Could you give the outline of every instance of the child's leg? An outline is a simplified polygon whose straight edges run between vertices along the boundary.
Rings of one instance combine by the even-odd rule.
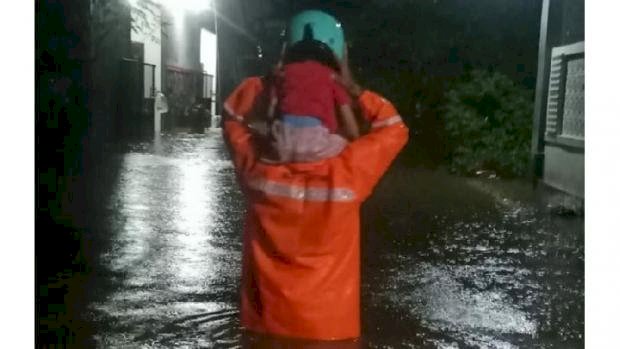
[[[348,143],[346,139],[339,135],[330,133],[328,129],[321,124],[320,120],[313,118],[315,122],[306,117],[294,118],[290,118],[284,117],[282,122],[276,122],[273,129],[274,143],[273,145],[279,157],[281,162],[312,162],[336,156],[345,148]]]
[[[321,125],[319,126],[307,127],[295,129],[294,134],[296,138],[295,143],[295,149],[293,153],[295,162],[311,162],[318,161],[336,156],[342,152],[348,143],[347,140],[338,134],[330,133],[326,127]]]
[[[356,117],[351,106],[347,105],[340,105],[338,108],[338,115],[340,118],[339,123],[347,138],[352,141],[360,137],[360,129],[357,122]]]

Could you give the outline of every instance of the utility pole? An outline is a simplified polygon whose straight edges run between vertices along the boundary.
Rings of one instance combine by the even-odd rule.
[[[216,64],[215,83],[216,87],[215,96],[216,101],[215,105],[215,109],[213,112],[214,115],[222,115],[221,110],[222,110],[221,91],[221,76],[220,72],[221,68],[220,45],[220,34],[218,30],[219,24],[218,25],[219,20],[218,7],[218,0],[212,0],[212,4],[211,4],[214,17],[214,23],[216,39]]]
[[[550,0],[543,0],[542,6],[541,17],[537,75],[536,89],[533,119],[532,137],[531,158],[531,174],[533,179],[540,178],[542,174],[544,159],[544,137],[546,113],[547,95],[547,85],[549,77],[549,71],[548,67],[550,63],[549,46],[549,22]]]

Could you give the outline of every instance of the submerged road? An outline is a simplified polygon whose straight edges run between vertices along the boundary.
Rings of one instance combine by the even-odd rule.
[[[364,208],[362,246],[362,295],[364,344],[371,348],[583,348],[583,218],[558,216],[548,211],[540,192],[520,183],[497,180],[460,178],[435,171],[408,168],[399,165],[392,168]],[[80,301],[73,314],[83,333],[87,333],[93,346],[100,348],[240,348],[237,301],[241,259],[241,235],[244,204],[219,130],[210,130],[204,135],[169,135],[155,143],[135,144],[111,160],[119,170],[109,191],[95,199],[102,215],[90,224],[97,225],[84,238],[91,267],[87,276],[67,276],[68,302]]]

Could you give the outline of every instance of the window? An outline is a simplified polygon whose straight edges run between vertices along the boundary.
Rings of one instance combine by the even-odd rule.
[[[566,80],[564,92],[564,101],[561,134],[563,136],[584,139],[584,57],[579,58],[568,60],[566,64]]]
[[[584,41],[569,45],[553,48],[552,52],[549,82],[548,100],[547,104],[546,137],[546,142],[573,146],[583,147],[585,122],[584,107],[585,76],[584,71]]]

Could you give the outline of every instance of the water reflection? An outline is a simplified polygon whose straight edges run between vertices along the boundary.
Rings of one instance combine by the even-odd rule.
[[[229,332],[237,329],[236,310],[230,291],[226,300],[219,291],[223,280],[234,290],[240,265],[230,265],[229,259],[240,252],[224,249],[213,233],[223,230],[222,211],[230,208],[221,207],[222,196],[221,181],[233,176],[231,164],[226,160],[219,132],[215,131],[205,136],[181,136],[173,139],[163,137],[151,144],[136,144],[122,158],[120,181],[112,194],[111,209],[115,212],[109,223],[112,231],[110,248],[103,253],[100,273],[112,283],[108,296],[91,304],[92,321],[106,324],[95,338],[100,348],[131,347],[138,342],[147,347],[192,347],[239,337],[238,330],[234,335]]]
[[[104,259],[111,270],[118,271],[130,270],[130,267],[144,259],[150,248],[149,242],[151,234],[156,227],[151,226],[150,213],[154,208],[150,201],[154,200],[151,189],[154,181],[151,172],[146,170],[151,161],[150,157],[142,154],[128,154],[123,158],[121,170],[120,182],[116,191],[116,197],[113,201],[114,207],[118,212],[118,218],[115,223],[120,224],[115,233],[117,242],[109,253],[105,255]]]
[[[215,180],[209,177],[208,165],[198,160],[186,162],[180,166],[178,205],[179,210],[175,218],[175,225],[179,233],[175,235],[175,244],[178,248],[173,255],[166,258],[171,262],[170,267],[176,276],[174,284],[178,287],[185,287],[187,292],[189,287],[194,286],[199,287],[193,291],[199,291],[202,279],[214,274],[213,263],[211,256],[213,252],[209,245],[210,233],[213,223],[214,207],[216,203],[215,191],[218,187]]]
[[[444,178],[443,188],[461,184],[460,190],[452,194],[452,202],[429,202],[429,197],[420,196],[419,189],[409,189],[409,195],[420,199],[413,207],[425,206],[424,211],[437,213],[429,221],[419,220],[417,226],[392,227],[387,234],[379,231],[380,226],[368,227],[370,234],[381,234],[391,242],[374,244],[371,254],[380,255],[366,270],[367,282],[364,286],[367,303],[365,314],[375,314],[367,317],[367,331],[370,337],[370,347],[382,348],[419,347],[458,348],[583,347],[583,218],[560,218],[545,211],[539,197],[525,186],[511,188],[512,184],[474,182],[466,179]],[[394,216],[405,214],[404,207],[396,205],[387,209],[379,205],[385,198],[379,195],[369,211],[379,210],[383,215]],[[422,188],[438,179],[437,174],[417,170],[414,178]],[[400,321],[386,326],[381,323],[390,313]],[[486,204],[472,199],[482,194],[490,198]],[[401,244],[415,237],[416,244]],[[471,203],[463,207],[461,201]]]
[[[559,218],[546,212],[532,193],[522,187],[496,181],[493,187],[440,173],[397,167],[390,172],[364,210],[362,309],[364,341],[336,344],[363,348],[458,348],[583,347],[583,218]],[[244,203],[218,130],[203,135],[164,136],[154,143],[135,144],[119,159],[122,169],[109,201],[110,219],[104,223],[109,233],[102,237],[106,242],[94,285],[104,285],[90,291],[104,295],[91,301],[85,316],[96,329],[95,340],[98,348],[261,348],[328,348],[336,343],[310,343],[243,334],[239,326],[237,305],[241,258],[241,235]]]

